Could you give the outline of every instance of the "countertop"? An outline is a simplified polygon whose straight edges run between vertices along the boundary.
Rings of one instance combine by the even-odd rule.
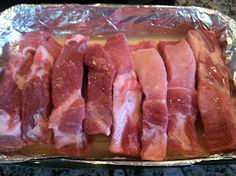
[[[196,6],[209,8],[218,10],[223,13],[227,15],[232,17],[235,21],[236,19],[236,1],[234,0],[176,0],[175,4],[177,5],[190,6]]]
[[[158,168],[121,168],[123,167],[117,168],[83,168],[83,167],[76,169],[59,169],[45,168],[33,167],[11,166],[0,166],[0,175],[13,176],[21,176],[25,175],[40,176],[78,176],[82,175],[89,176],[106,176],[110,175],[117,176],[142,176],[140,175],[151,176],[153,175],[158,176],[236,176],[236,164],[228,164],[226,165],[215,165],[193,166],[178,167]]]

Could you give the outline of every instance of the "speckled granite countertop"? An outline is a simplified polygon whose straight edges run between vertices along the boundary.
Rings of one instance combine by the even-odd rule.
[[[196,6],[210,8],[218,10],[223,13],[229,16],[230,16],[236,20],[236,0],[176,0],[176,5],[191,6]]]
[[[236,162],[235,164],[207,165],[199,165],[179,167],[157,168],[140,168],[135,167],[127,168],[118,167],[114,168],[102,168],[98,167],[94,168],[82,167],[82,166],[76,169],[64,169],[48,168],[32,167],[13,165],[0,165],[0,176],[4,175],[9,176],[21,176],[25,175],[40,176],[52,176],[56,175],[61,176],[77,176],[81,175],[102,176],[112,175],[117,176],[135,176],[144,175],[149,176],[153,175],[160,176],[202,176],[200,175],[209,176],[236,176]],[[205,7],[219,10],[223,13],[232,17],[236,20],[236,0],[213,0],[209,1],[205,0],[177,0],[175,3],[176,5]]]
[[[16,166],[0,166],[0,175],[13,176],[21,176],[25,175],[40,176],[78,176],[82,175],[89,176],[106,176],[110,175],[117,176],[142,176],[140,175],[151,176],[153,175],[158,176],[236,176],[236,164],[230,164],[226,165],[215,165],[193,166],[178,167],[160,168],[114,168],[109,169],[107,168],[89,168],[67,169],[62,169],[40,168]]]

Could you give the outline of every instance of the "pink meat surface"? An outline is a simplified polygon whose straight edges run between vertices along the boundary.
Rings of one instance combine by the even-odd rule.
[[[168,152],[171,153],[185,155],[197,155],[200,151],[200,147],[198,143],[198,139],[195,124],[197,113],[197,93],[195,89],[195,82],[196,64],[193,53],[189,45],[185,39],[180,40],[182,41],[176,42],[160,42],[159,45],[167,69],[168,77],[168,108],[169,112],[168,135]]]
[[[83,61],[84,53],[87,47],[87,40],[84,36],[77,34],[79,35],[72,36],[65,41],[64,47],[53,68],[52,81],[52,95],[54,108],[52,113],[49,118],[49,126],[53,131],[54,136],[55,146],[60,153],[71,154],[81,156],[85,154],[86,147],[87,141],[86,136],[83,130],[83,121],[85,117],[85,105],[83,97],[81,96],[81,92],[83,76]]]
[[[31,67],[24,84],[23,89],[22,112],[22,126],[23,138],[25,142],[30,143],[50,143],[51,139],[51,132],[48,128],[48,117],[51,112],[50,84],[51,74],[52,67],[61,50],[61,46],[51,37],[43,40],[38,43],[38,47],[34,56],[34,60]],[[39,36],[43,38],[46,36]]]
[[[51,34],[48,33],[43,31],[32,31],[34,32],[29,32],[24,35],[24,40],[21,40],[19,43],[19,51],[23,53],[24,54],[28,52],[29,51],[33,52],[35,53],[39,45],[40,44],[45,41],[48,41],[50,39],[51,35]]]
[[[44,37],[38,34],[44,33],[45,32],[32,32],[26,33],[22,39],[19,43],[19,50],[13,55],[11,57],[5,72],[0,87],[0,115],[1,119],[0,126],[0,150],[5,151],[9,151],[16,150],[24,146],[25,144],[22,139],[21,120],[21,115],[22,107],[21,109],[22,99],[22,90],[24,85],[31,66],[33,62],[33,57],[36,50],[40,41],[48,40]],[[48,37],[49,34],[45,33]]]
[[[19,55],[11,59],[9,62],[3,77],[3,79],[0,86],[0,150],[3,151],[9,151],[16,150],[24,146],[24,142],[21,138],[21,117],[20,113],[21,109],[22,91],[21,87],[19,87],[17,83],[17,79],[18,73],[25,60],[25,58]]]
[[[138,43],[139,44],[130,45],[131,52],[132,51],[136,51],[140,49],[145,49],[152,48],[156,49],[157,47],[157,43],[155,41],[149,40],[145,40]]]
[[[231,103],[229,80],[229,74],[223,60],[224,60],[223,55],[214,33],[210,31],[198,31],[190,30],[187,35],[187,39],[194,53],[195,58],[197,63],[198,91],[198,105],[205,132],[205,136],[208,148],[210,152],[214,152],[223,150],[228,149],[236,149],[236,120]]]
[[[145,98],[142,109],[143,110],[142,127],[142,145],[141,158],[145,160],[161,160],[165,159],[166,155],[167,145],[167,127],[168,119],[167,96],[167,75],[166,71],[165,66],[162,59],[156,49],[151,48],[149,49],[140,49],[132,53],[134,61],[135,68],[138,78],[140,84],[143,92],[144,92]]]
[[[139,123],[141,112],[141,99],[142,95],[140,86],[135,75],[133,61],[131,53],[128,44],[127,40],[124,34],[115,34],[107,39],[105,46],[105,50],[109,53],[114,64],[117,72],[113,85],[113,125],[110,148],[110,152],[131,155],[139,155],[141,146],[140,141],[140,128]]]
[[[112,122],[112,88],[113,82],[115,75],[115,69],[113,64],[108,53],[104,50],[102,46],[98,45],[90,46],[86,52],[84,62],[89,67],[88,74],[88,86],[86,104],[85,131],[89,134],[103,134],[109,136],[110,134]]]

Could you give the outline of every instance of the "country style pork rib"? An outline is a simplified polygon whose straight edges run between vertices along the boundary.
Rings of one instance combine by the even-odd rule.
[[[38,32],[31,32],[27,33],[19,43],[19,49],[16,54],[12,55],[9,62],[4,75],[2,82],[0,86],[0,120],[0,150],[5,151],[9,151],[16,150],[24,146],[24,143],[22,139],[21,122],[21,117],[22,91],[23,87],[25,83],[25,80],[29,72],[33,61],[33,57],[39,43],[41,41],[46,40],[39,35],[45,32]],[[43,35],[47,38],[49,36]]]
[[[18,73],[23,65],[27,58],[18,54],[17,53],[18,56],[13,57],[9,62],[7,67],[3,78],[2,83],[0,86],[0,142],[0,150],[3,151],[9,151],[16,150],[24,146],[24,142],[21,138],[21,113],[20,115],[21,109],[22,91],[21,87],[17,84],[17,79]]]
[[[190,30],[187,35],[187,39],[194,53],[195,58],[197,63],[198,93],[198,105],[200,112],[201,118],[203,122],[205,133],[206,141],[210,152],[214,152],[227,149],[236,148],[236,118],[233,113],[233,109],[231,105],[230,91],[229,80],[229,74],[225,65],[224,62],[222,51],[214,33],[209,31],[198,31]]]
[[[148,49],[140,49],[132,53],[133,55],[135,70],[137,74],[139,82],[142,88],[145,98],[142,109],[143,109],[142,128],[142,145],[141,158],[145,160],[162,160],[166,157],[167,141],[167,127],[168,119],[167,96],[167,75],[163,61],[156,49],[152,48]]]
[[[85,50],[87,47],[87,39],[83,36],[78,34],[66,40],[64,47],[54,66],[53,70],[52,81],[52,93],[54,109],[49,119],[49,127],[53,130],[55,145],[59,152],[64,153],[70,154],[74,154],[78,156],[84,155],[87,143],[86,136],[83,130],[83,121],[85,117],[85,105],[83,97],[81,96],[81,92],[83,76],[83,59]]]
[[[115,74],[115,69],[113,63],[110,58],[108,54],[101,45],[96,44],[96,45],[90,47],[86,52],[84,62],[89,67],[88,74],[88,87],[86,101],[86,110],[85,127],[85,131],[89,134],[103,134],[109,136],[110,134],[112,122],[112,86]]]
[[[132,52],[135,51],[139,50],[140,49],[145,49],[152,48],[156,49],[157,47],[157,43],[155,41],[149,40],[145,40],[138,43],[139,44],[130,45],[130,48]]]
[[[176,42],[160,42],[159,45],[167,70],[168,76],[168,108],[169,112],[168,135],[168,153],[181,154],[182,156],[195,155],[199,154],[200,150],[198,140],[195,124],[197,113],[197,93],[195,87],[195,82],[196,64],[193,53],[189,45],[185,39],[180,40],[182,41]]]
[[[127,40],[124,34],[115,34],[107,39],[104,49],[108,51],[115,66],[117,73],[113,85],[113,125],[111,141],[110,147],[110,151],[114,153],[118,153],[130,155],[139,155],[140,151],[140,130],[139,125],[141,105],[141,99],[142,95],[141,90],[134,71],[134,67],[131,53],[128,44]]]
[[[19,45],[19,51],[23,53],[24,54],[25,54],[30,51],[35,53],[39,45],[40,44],[45,41],[47,41],[51,38],[51,34],[48,33],[43,31],[32,31],[34,32],[29,32],[25,34],[23,40],[20,40]]]
[[[48,128],[48,117],[51,111],[50,90],[50,85],[51,73],[52,67],[61,50],[61,46],[54,40],[51,35],[48,39],[46,32],[39,35],[44,39],[39,42],[36,52],[34,56],[34,60],[31,67],[24,84],[23,89],[22,114],[22,125],[23,139],[28,143],[50,143],[51,139],[51,132]]]

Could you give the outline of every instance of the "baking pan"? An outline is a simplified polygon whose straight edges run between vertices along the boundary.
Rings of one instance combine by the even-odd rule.
[[[165,6],[153,5],[113,5],[97,4],[89,5],[67,4],[46,4],[36,5],[22,4],[11,7],[0,14],[0,73],[3,74],[7,61],[6,56],[10,53],[14,52],[17,47],[17,43],[26,32],[43,30],[51,33],[60,38],[68,34],[74,34],[78,33],[89,36],[97,39],[105,37],[118,32],[123,32],[131,39],[135,38],[175,36],[184,36],[189,29],[205,29],[214,30],[224,50],[226,57],[226,63],[232,75],[232,79],[236,84],[236,77],[235,72],[236,68],[236,24],[234,20],[218,11],[197,7]],[[62,166],[70,167],[77,166],[81,164],[125,166],[179,166],[195,164],[220,162],[218,163],[234,162],[236,158],[236,152],[218,154],[197,158],[185,159],[177,160],[169,159],[165,161],[143,161],[137,158],[130,158],[122,156],[110,155],[104,155],[98,151],[93,152],[96,153],[86,158],[81,158],[62,156],[55,152],[52,146],[40,146],[36,147],[26,148],[16,152],[4,153],[0,154],[0,163],[10,164],[35,165],[42,165],[58,167]],[[103,145],[107,139],[101,137],[96,139],[96,145]]]

